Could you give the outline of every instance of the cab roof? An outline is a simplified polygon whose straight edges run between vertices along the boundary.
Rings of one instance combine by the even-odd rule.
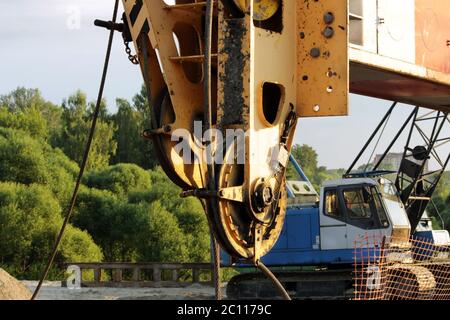
[[[364,184],[377,185],[377,183],[374,179],[368,178],[350,178],[346,179],[341,179],[337,180],[327,181],[323,184],[323,187],[335,187],[353,185],[360,185]]]

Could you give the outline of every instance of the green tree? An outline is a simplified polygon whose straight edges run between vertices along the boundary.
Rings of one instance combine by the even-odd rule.
[[[38,183],[45,184],[49,179],[48,174],[46,160],[40,143],[22,132],[10,129],[0,128],[0,181],[6,181],[17,182],[25,184]]]
[[[307,145],[294,145],[291,152],[293,156],[301,167],[303,171],[315,188],[318,190],[325,177],[326,169],[325,167],[318,167],[318,155],[316,151],[311,147]],[[287,179],[298,179],[295,169],[292,164],[289,164],[287,172]]]
[[[157,164],[157,160],[154,153],[153,143],[143,138],[141,133],[145,130],[150,128],[150,112],[148,107],[147,98],[139,94],[134,97],[134,106],[124,99],[117,99],[116,102],[118,109],[117,113],[111,117],[117,129],[114,135],[114,138],[118,144],[116,156],[112,158],[112,164],[123,163],[134,163],[146,169],[154,168]]]
[[[134,108],[140,113],[142,121],[145,126],[150,126],[151,114],[151,107],[148,98],[149,96],[145,84],[142,84],[140,92],[136,94],[133,98],[133,102]]]
[[[0,107],[0,127],[16,129],[21,130],[25,132],[32,137],[39,139],[46,140],[48,136],[48,130],[46,122],[39,111],[34,108],[31,108],[24,111],[13,112],[9,111],[4,107]]]
[[[6,107],[10,112],[14,112],[19,110],[23,111],[30,108],[35,108],[40,109],[46,102],[42,97],[40,91],[37,89],[28,89],[23,87],[19,87],[8,94],[0,96],[0,105]]]
[[[77,212],[74,218],[74,224],[81,229],[88,231],[102,248],[106,260],[111,261],[187,261],[188,251],[186,238],[175,217],[164,209],[158,202],[133,204],[127,203],[119,199],[109,191],[93,189],[81,191],[78,199]]]
[[[189,261],[196,262],[202,262],[209,261],[210,249],[210,240],[208,223],[202,206],[198,199],[192,198],[180,198],[180,188],[172,183],[160,168],[150,171],[152,188],[129,193],[129,202],[137,204],[142,203],[146,203],[150,204],[158,202],[164,209],[175,217],[180,228],[186,236],[186,242],[189,254]]]
[[[28,186],[14,183],[2,183],[0,185],[0,224],[2,228],[0,234],[0,261],[10,271],[14,271],[15,276],[36,278],[40,273],[51,251],[58,231],[62,223],[61,210],[59,204],[47,188],[39,185],[32,185]],[[68,232],[65,236],[61,249],[56,260],[56,265],[71,259],[98,261],[102,259],[101,251],[93,242],[89,235],[69,226]]]
[[[28,89],[20,87],[8,94],[0,96],[0,126],[2,126],[24,130],[36,138],[52,139],[58,135],[61,128],[61,108],[44,99],[38,89]],[[5,110],[9,114],[4,114]]]
[[[34,184],[41,184],[49,187],[60,202],[65,204],[70,196],[71,191],[73,187],[75,177],[78,171],[78,166],[64,155],[61,150],[55,149],[43,142],[41,142],[30,137],[24,132],[0,127],[0,181],[4,181],[15,182],[27,185]]]
[[[441,216],[446,228],[450,233],[450,172],[448,171],[443,174],[443,175],[433,195],[433,200],[436,207],[430,204],[427,208],[432,218],[435,229],[439,229],[442,227]]]
[[[71,198],[75,184],[75,180],[79,172],[79,167],[75,162],[71,160],[59,149],[55,149],[48,145],[43,145],[43,152],[46,160],[49,179],[46,185],[51,189],[63,208],[65,208]]]
[[[92,172],[87,176],[86,185],[92,188],[83,187],[78,198],[77,211],[74,217],[74,225],[92,234],[96,243],[100,245],[107,260],[114,261],[182,261],[200,262],[209,261],[209,232],[205,214],[199,201],[193,198],[183,199],[179,197],[180,189],[170,181],[160,169],[147,172],[135,165],[127,164],[120,164],[99,172]],[[153,234],[158,234],[164,246],[160,246],[153,238]],[[164,248],[173,242],[177,242],[174,248]],[[159,214],[164,224],[156,221]]]
[[[63,106],[62,121],[63,127],[59,136],[55,141],[55,145],[63,150],[66,155],[79,164],[81,164],[87,140],[91,125],[92,118],[91,111],[88,107],[86,100],[86,95],[79,91],[63,102]],[[113,138],[115,128],[112,124],[108,123],[105,118],[100,116],[94,136],[86,169],[88,170],[104,168],[109,164],[110,157],[116,153],[117,144]],[[103,104],[102,110],[106,110],[106,105]]]
[[[179,227],[176,219],[173,215],[166,211],[162,205],[157,201],[149,205],[147,209],[146,221],[144,227],[146,231],[140,234],[139,241],[139,257],[141,261],[159,261],[172,262],[187,261],[188,255],[188,249],[186,245],[186,239],[182,231]]]
[[[120,200],[113,194],[110,191],[84,188],[80,193],[78,199],[76,213],[73,220],[74,225],[92,234],[94,240],[103,250],[104,256],[107,261],[136,261],[138,257],[137,247],[139,242],[138,237],[144,231],[146,209],[141,206],[129,204]]]
[[[152,186],[151,181],[150,173],[136,165],[132,164],[120,164],[111,166],[101,170],[92,171],[87,174],[85,178],[85,184],[89,187],[104,190],[108,190],[122,197],[126,197],[131,192],[137,190],[147,190]]]
[[[112,118],[117,129],[115,132],[114,137],[117,143],[117,153],[112,159],[112,163],[116,164],[119,163],[134,163],[141,166],[145,163],[144,144],[144,140],[141,136],[142,130],[140,113],[134,110],[128,101],[121,99],[117,99],[116,103],[118,106],[118,110],[116,114],[112,116]]]

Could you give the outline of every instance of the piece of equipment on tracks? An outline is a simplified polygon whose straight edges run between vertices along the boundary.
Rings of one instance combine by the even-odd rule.
[[[416,149],[408,144],[395,185],[386,185],[387,181],[369,176],[355,177],[350,171],[345,179],[325,185],[320,195],[319,207],[291,211],[285,225],[289,186],[286,190],[286,170],[298,118],[347,116],[349,92],[414,105],[439,113],[435,119],[448,123],[447,114],[450,109],[450,24],[450,2],[433,0],[410,0],[398,1],[376,0],[264,0],[258,1],[224,0],[122,0],[125,11],[122,24],[97,21],[97,25],[122,32],[130,60],[140,65],[152,106],[152,126],[143,134],[153,141],[161,165],[169,177],[184,190],[184,196],[197,196],[203,201],[213,234],[225,251],[234,258],[249,261],[256,265],[294,229],[296,238],[316,234],[311,245],[321,247],[319,256],[311,249],[309,261],[325,262],[334,259],[331,250],[348,249],[358,228],[407,237],[416,227],[436,186],[426,184],[422,164],[416,164],[431,155],[438,139]],[[372,214],[373,220],[362,223],[356,216],[353,223],[339,221],[347,194],[364,200],[371,199],[367,214]],[[382,191],[389,188],[400,194],[400,200]],[[132,55],[129,45],[133,41],[137,55]],[[276,248],[268,257],[276,257]],[[346,237],[335,236],[345,232]],[[294,254],[285,258],[296,259]]]

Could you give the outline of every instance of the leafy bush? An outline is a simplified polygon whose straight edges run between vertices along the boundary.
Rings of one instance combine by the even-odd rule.
[[[175,262],[186,261],[188,257],[188,250],[185,237],[182,231],[179,227],[177,221],[174,216],[165,210],[159,202],[154,202],[148,206],[141,206],[147,210],[145,217],[145,223],[143,227],[144,232],[141,233],[139,239],[139,257],[141,261],[160,262],[158,261],[171,262]]]
[[[49,179],[49,173],[47,169],[46,160],[42,148],[41,143],[29,137],[24,133],[10,129],[0,128],[0,180],[22,183],[24,184],[39,183],[45,184]]]
[[[82,263],[83,262],[100,262],[103,258],[103,254],[101,250],[94,242],[90,234],[86,232],[72,226],[69,224],[62,239],[60,249],[61,261]]]
[[[67,262],[123,261],[194,262],[210,261],[209,231],[201,203],[195,198],[183,199],[179,197],[180,189],[171,182],[160,168],[148,171],[140,167],[153,168],[157,162],[151,144],[138,135],[150,122],[145,89],[134,98],[133,105],[124,100],[118,100],[118,112],[114,115],[108,115],[105,102],[102,103],[100,118],[90,155],[85,178],[81,187],[72,222],[68,226],[53,268],[50,272],[50,279],[63,276],[60,267]],[[56,106],[41,97],[39,90],[20,88],[0,98],[0,260],[2,266],[16,276],[22,278],[38,278],[42,272],[62,223],[62,212],[69,203],[78,171],[92,117],[93,106],[87,102],[85,93],[77,92],[63,102],[63,106]],[[109,162],[116,165],[107,167]]]
[[[103,248],[105,259],[109,261],[186,261],[188,256],[187,251],[186,238],[179,226],[175,217],[166,211],[158,202],[135,204],[130,204],[119,199],[109,191],[93,189],[81,191],[78,200],[77,212],[74,218],[74,225],[92,234],[94,241]]]
[[[108,190],[121,197],[126,197],[128,193],[137,190],[143,190],[150,189],[151,185],[150,173],[136,165],[132,164],[119,164],[108,167],[102,170],[92,171],[86,175],[85,184],[89,187],[104,190]]]
[[[34,108],[26,110],[26,112],[9,112],[6,108],[0,107],[0,127],[11,128],[21,130],[31,136],[31,137],[44,140],[47,139],[48,133],[47,125],[44,119],[39,111]]]
[[[54,149],[46,143],[38,141],[28,136],[24,132],[0,127],[0,181],[6,181],[24,184],[40,184],[49,186],[61,204],[67,201],[73,188],[75,177],[78,171],[78,167],[74,162],[70,160],[58,149]]]
[[[29,186],[13,183],[0,183],[0,224],[2,228],[0,235],[0,261],[7,266],[15,266],[15,276],[37,277],[45,264],[52,249],[58,231],[62,223],[61,208],[51,192],[43,186],[33,184]],[[57,264],[74,259],[85,261],[93,259],[99,261],[102,257],[101,251],[87,234],[69,225],[68,232],[64,238],[61,250],[56,260]]]
[[[151,204],[157,202],[168,212],[172,214],[176,219],[179,226],[186,236],[186,243],[188,248],[189,256],[188,260],[192,262],[202,262],[209,261],[210,257],[210,241],[209,230],[207,220],[202,206],[198,199],[192,198],[180,198],[180,188],[172,183],[163,172],[160,167],[150,172],[151,179],[153,187],[147,190],[133,192],[129,194],[129,203],[147,203]]]

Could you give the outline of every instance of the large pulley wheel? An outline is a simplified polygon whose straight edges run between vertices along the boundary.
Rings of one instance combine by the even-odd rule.
[[[258,257],[263,256],[271,250],[277,241],[283,227],[286,211],[286,199],[285,180],[283,177],[278,201],[272,207],[268,209],[264,215],[266,222],[261,224],[260,219],[256,219],[250,204],[250,197],[244,196],[244,202],[234,201],[220,197],[210,200],[209,213],[217,239],[221,245],[230,255],[249,260],[255,258],[255,246],[256,244],[258,252]],[[232,163],[224,161],[226,163],[216,166],[216,186],[218,191],[241,186],[244,184],[244,165]],[[256,237],[255,230],[259,230],[260,240],[257,244],[255,241]],[[234,153],[234,148],[229,149]],[[228,153],[225,158],[229,157]]]
[[[191,183],[178,174],[173,160],[171,157],[173,149],[178,142],[173,142],[170,135],[161,134],[152,136],[156,156],[162,168],[168,177],[176,184],[183,189],[187,189],[191,188]],[[175,121],[175,115],[167,88],[161,92],[151,109],[152,111],[152,129],[154,130],[165,127],[171,124]]]

